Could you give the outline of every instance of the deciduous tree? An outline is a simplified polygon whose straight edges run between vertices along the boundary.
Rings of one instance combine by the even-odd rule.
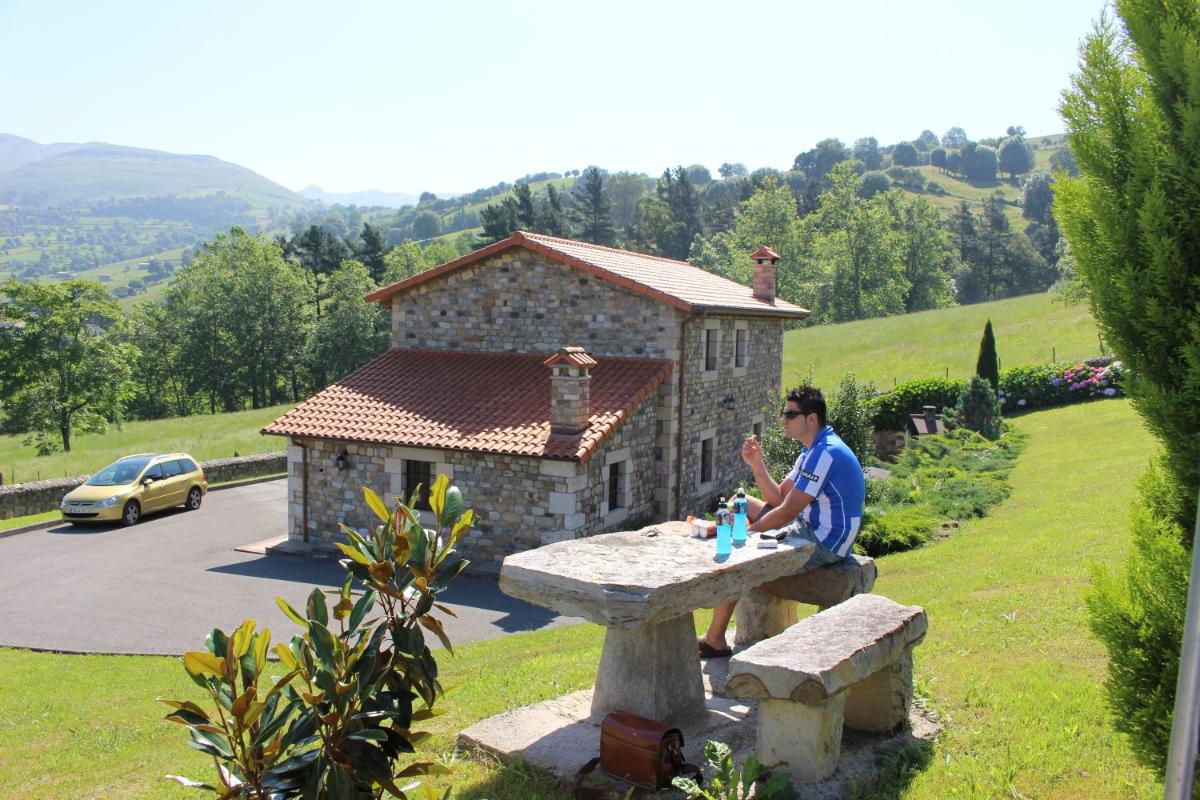
[[[133,387],[131,375],[136,362],[137,348],[121,340],[127,329],[127,319],[102,285],[96,281],[74,280],[58,283],[7,281],[0,290],[6,300],[0,307],[0,399],[23,430],[31,431],[41,453],[61,448],[70,452],[73,432],[102,432],[109,422],[119,422]]]

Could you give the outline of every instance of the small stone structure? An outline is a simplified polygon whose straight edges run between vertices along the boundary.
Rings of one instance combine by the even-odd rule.
[[[43,513],[57,510],[64,495],[84,483],[91,476],[82,475],[72,477],[0,486],[0,520]],[[287,472],[287,458],[285,453],[267,453],[254,455],[200,462],[210,484],[283,473]]]
[[[928,626],[924,609],[904,606],[878,595],[863,594],[803,620],[777,636],[765,640],[735,655],[730,661],[724,691],[731,697],[757,700],[757,753],[762,763],[786,762],[795,780],[812,784],[828,777],[837,769],[844,727],[876,733],[891,733],[907,723],[912,696],[912,649],[923,640]]]

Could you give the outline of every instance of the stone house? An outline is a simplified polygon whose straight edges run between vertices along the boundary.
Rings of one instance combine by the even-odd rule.
[[[262,432],[289,437],[289,544],[318,544],[336,537],[341,522],[358,529],[373,524],[360,489],[366,485],[384,497],[405,496],[443,473],[463,491],[465,503],[482,517],[477,529],[462,547],[475,562],[498,562],[507,554],[553,542],[711,510],[717,494],[750,475],[739,457],[743,437],[764,427],[764,411],[780,401],[783,325],[810,312],[774,297],[778,256],[765,247],[753,253],[754,285],[750,288],[682,262],[520,231],[514,236],[367,295],[366,300],[391,307],[391,349],[268,425]]]

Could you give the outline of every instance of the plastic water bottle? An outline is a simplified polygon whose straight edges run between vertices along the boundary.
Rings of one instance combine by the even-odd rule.
[[[732,540],[735,545],[743,545],[747,538],[748,521],[747,516],[747,501],[744,487],[739,487],[733,502],[733,521]]]
[[[716,548],[716,553],[718,557],[731,555],[731,516],[727,506],[726,498],[721,495],[715,514],[717,527]]]

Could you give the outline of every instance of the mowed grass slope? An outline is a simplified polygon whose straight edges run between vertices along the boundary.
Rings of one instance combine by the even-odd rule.
[[[785,333],[783,378],[785,386],[799,382],[811,367],[817,385],[834,391],[845,372],[854,372],[860,381],[872,381],[881,392],[892,388],[893,384],[916,378],[945,376],[967,378],[974,374],[979,343],[986,322],[991,319],[1002,368],[1050,362],[1055,357],[1060,360],[1090,358],[1101,354],[1098,331],[1086,304],[1064,305],[1051,292],[973,305],[951,307],[899,316],[798,329]]]
[[[72,437],[72,452],[39,457],[33,447],[24,445],[25,435],[0,436],[0,465],[5,484],[91,473],[124,455],[143,452],[186,452],[201,460],[232,457],[236,451],[240,455],[282,451],[286,448],[286,438],[260,435],[260,429],[295,406],[290,403],[268,408],[224,414],[129,422],[121,428],[112,427],[105,434],[77,434]]]
[[[1083,602],[1093,564],[1119,564],[1129,546],[1125,522],[1135,473],[1154,451],[1153,443],[1126,400],[1109,400],[1026,414],[1013,422],[1030,440],[1012,475],[1013,495],[986,519],[969,522],[950,539],[925,548],[880,559],[877,593],[927,608],[930,632],[916,652],[916,685],[920,700],[939,714],[947,727],[932,748],[914,752],[894,766],[889,784],[859,799],[1058,798],[1069,800],[1144,800],[1161,795],[1162,784],[1135,762],[1123,738],[1114,732],[1103,699],[1104,649],[1088,632]],[[175,658],[69,656],[0,649],[0,796],[46,798],[186,798],[194,795],[161,780],[167,772],[208,779],[211,762],[185,746],[185,731],[158,720],[168,711],[154,696],[200,699]],[[482,718],[591,684],[603,636],[600,627],[586,624],[465,645],[438,656],[442,679],[451,689],[441,705],[447,713],[430,723],[432,752],[454,772],[437,785],[453,785],[458,800],[568,800],[570,792],[529,775],[524,769],[464,757],[453,748],[458,731]],[[1120,432],[1098,447],[1086,447],[1100,430]]]

